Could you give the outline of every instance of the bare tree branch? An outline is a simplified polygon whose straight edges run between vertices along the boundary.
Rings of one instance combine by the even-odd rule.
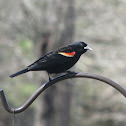
[[[56,83],[67,79],[74,78],[89,78],[101,81],[106,83],[107,84],[108,84],[116,89],[123,95],[126,97],[126,90],[120,86],[120,85],[113,81],[105,77],[95,74],[89,73],[85,73],[82,72],[78,73],[71,73],[63,75],[61,75],[53,79],[51,80],[53,81],[47,82],[44,84],[37,90],[35,92],[22,106],[18,108],[14,108],[10,107],[8,103],[5,95],[3,90],[1,88],[0,92],[0,96],[2,104],[6,111],[8,111],[10,113],[16,113],[14,114],[22,112],[29,107],[40,94],[46,89]]]

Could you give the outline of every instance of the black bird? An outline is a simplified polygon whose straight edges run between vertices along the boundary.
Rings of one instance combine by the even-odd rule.
[[[12,78],[21,74],[23,74],[30,71],[47,71],[48,74],[56,73],[60,73],[65,72],[69,69],[79,60],[80,56],[88,50],[93,50],[89,47],[88,47],[86,43],[81,41],[77,42],[76,42],[60,48],[49,53],[39,59],[24,69],[14,74],[10,75],[11,79]],[[50,80],[51,80],[50,76],[49,79]],[[68,72],[70,72],[69,70]]]

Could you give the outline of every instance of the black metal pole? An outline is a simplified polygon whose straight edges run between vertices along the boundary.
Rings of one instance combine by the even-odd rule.
[[[49,82],[47,82],[44,84],[38,89],[37,89],[33,95],[20,107],[18,108],[14,108],[10,107],[8,103],[5,95],[3,90],[1,88],[0,92],[0,96],[2,104],[6,111],[8,111],[10,113],[20,113],[29,107],[40,94],[46,89],[50,86],[51,86],[56,83],[66,79],[75,78],[89,78],[101,81],[106,83],[107,84],[108,84],[116,89],[123,95],[126,97],[126,90],[118,84],[115,82],[109,79],[99,75],[90,73],[85,73],[81,72],[79,73],[71,73],[63,75],[61,75],[53,79]]]

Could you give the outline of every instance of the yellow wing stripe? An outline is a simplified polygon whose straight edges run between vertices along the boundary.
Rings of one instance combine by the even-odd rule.
[[[75,51],[74,51],[70,53],[68,52],[59,52],[57,53],[67,57],[73,57],[75,55]]]

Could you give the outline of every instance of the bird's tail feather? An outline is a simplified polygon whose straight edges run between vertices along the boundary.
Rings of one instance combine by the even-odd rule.
[[[24,69],[16,73],[9,76],[9,77],[13,78],[14,77],[25,73],[29,71],[27,67],[26,69]]]

